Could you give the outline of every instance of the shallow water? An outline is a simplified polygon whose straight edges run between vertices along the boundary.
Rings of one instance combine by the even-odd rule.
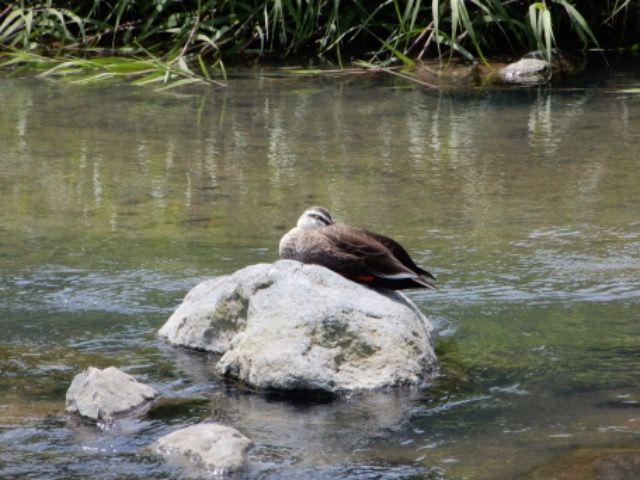
[[[640,356],[640,167],[640,97],[620,90],[640,83],[637,72],[580,78],[572,90],[524,89],[434,93],[378,79],[350,78],[304,79],[237,78],[225,89],[208,88],[158,93],[122,85],[84,86],[23,79],[0,79],[0,189],[3,205],[0,215],[0,478],[164,478],[181,474],[142,448],[175,428],[210,419],[232,425],[255,441],[248,470],[240,478],[514,479],[567,450],[583,447],[640,446],[640,394],[637,367]],[[429,388],[367,394],[332,401],[289,399],[244,391],[214,376],[215,357],[170,348],[154,335],[189,289],[200,280],[277,258],[277,242],[306,206],[323,204],[341,221],[393,235],[438,276],[439,292],[412,291],[408,294],[436,325],[441,374]],[[179,401],[104,433],[69,421],[64,414],[64,395],[74,375],[88,366],[117,366]]]

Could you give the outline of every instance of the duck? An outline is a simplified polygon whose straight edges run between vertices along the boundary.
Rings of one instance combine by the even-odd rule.
[[[386,236],[366,230],[335,222],[327,209],[320,206],[314,206],[305,210],[298,220],[296,226],[283,236],[279,244],[279,254],[282,259],[296,260],[303,263],[321,265],[353,281],[373,287],[380,287],[395,290],[418,288],[437,290],[434,275],[417,265],[406,250],[396,241]]]

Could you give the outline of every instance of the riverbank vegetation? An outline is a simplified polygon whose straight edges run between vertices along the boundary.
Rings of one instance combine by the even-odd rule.
[[[378,2],[326,0],[95,0],[14,0],[6,3],[0,13],[0,53],[3,66],[15,69],[40,69],[44,75],[70,75],[87,80],[129,76],[139,83],[206,82],[223,84],[229,66],[240,63],[301,57],[311,60],[326,60],[343,68],[358,60],[384,69],[395,63],[405,66],[429,57],[449,58],[462,57],[472,62],[486,62],[490,56],[519,53],[539,49],[550,57],[552,48],[584,49],[588,48],[637,49],[640,36],[640,0],[611,0],[600,2],[557,0],[526,1],[514,0],[389,0]]]

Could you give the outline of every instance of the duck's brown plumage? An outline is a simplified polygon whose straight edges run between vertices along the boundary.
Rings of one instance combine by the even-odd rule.
[[[327,210],[321,207],[312,207],[303,213],[298,222],[298,226],[286,234],[280,242],[280,254],[282,258],[297,260],[305,263],[322,265],[352,280],[376,287],[382,287],[396,290],[411,288],[437,288],[430,282],[436,278],[427,271],[416,265],[404,248],[396,241],[383,235],[333,222],[331,216]]]

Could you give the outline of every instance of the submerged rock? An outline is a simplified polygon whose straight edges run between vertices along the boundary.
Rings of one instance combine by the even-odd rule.
[[[310,390],[330,393],[417,383],[424,381],[435,368],[436,360],[432,345],[432,326],[411,301],[401,293],[384,289],[376,290],[352,282],[323,267],[285,260],[274,263],[250,266],[231,275],[204,282],[194,288],[160,331],[172,344],[215,352],[224,353],[216,368],[220,374],[242,381],[255,388],[285,390]]]
[[[207,423],[190,426],[171,433],[161,438],[154,444],[156,452],[171,460],[177,460],[195,467],[201,467],[215,474],[225,474],[234,472],[242,468],[245,464],[248,449],[252,446],[252,441],[233,428],[217,424]]]
[[[631,447],[627,448],[587,448],[571,450],[561,453],[546,464],[535,468],[522,478],[528,480],[544,479],[589,480],[627,480],[640,479],[640,449]]]
[[[114,367],[109,367],[102,370],[94,367],[90,367],[81,373],[75,376],[66,395],[66,413],[79,415],[86,420],[110,424],[116,416],[130,413],[145,405],[159,395],[157,391],[146,385],[139,383],[131,376]]]

